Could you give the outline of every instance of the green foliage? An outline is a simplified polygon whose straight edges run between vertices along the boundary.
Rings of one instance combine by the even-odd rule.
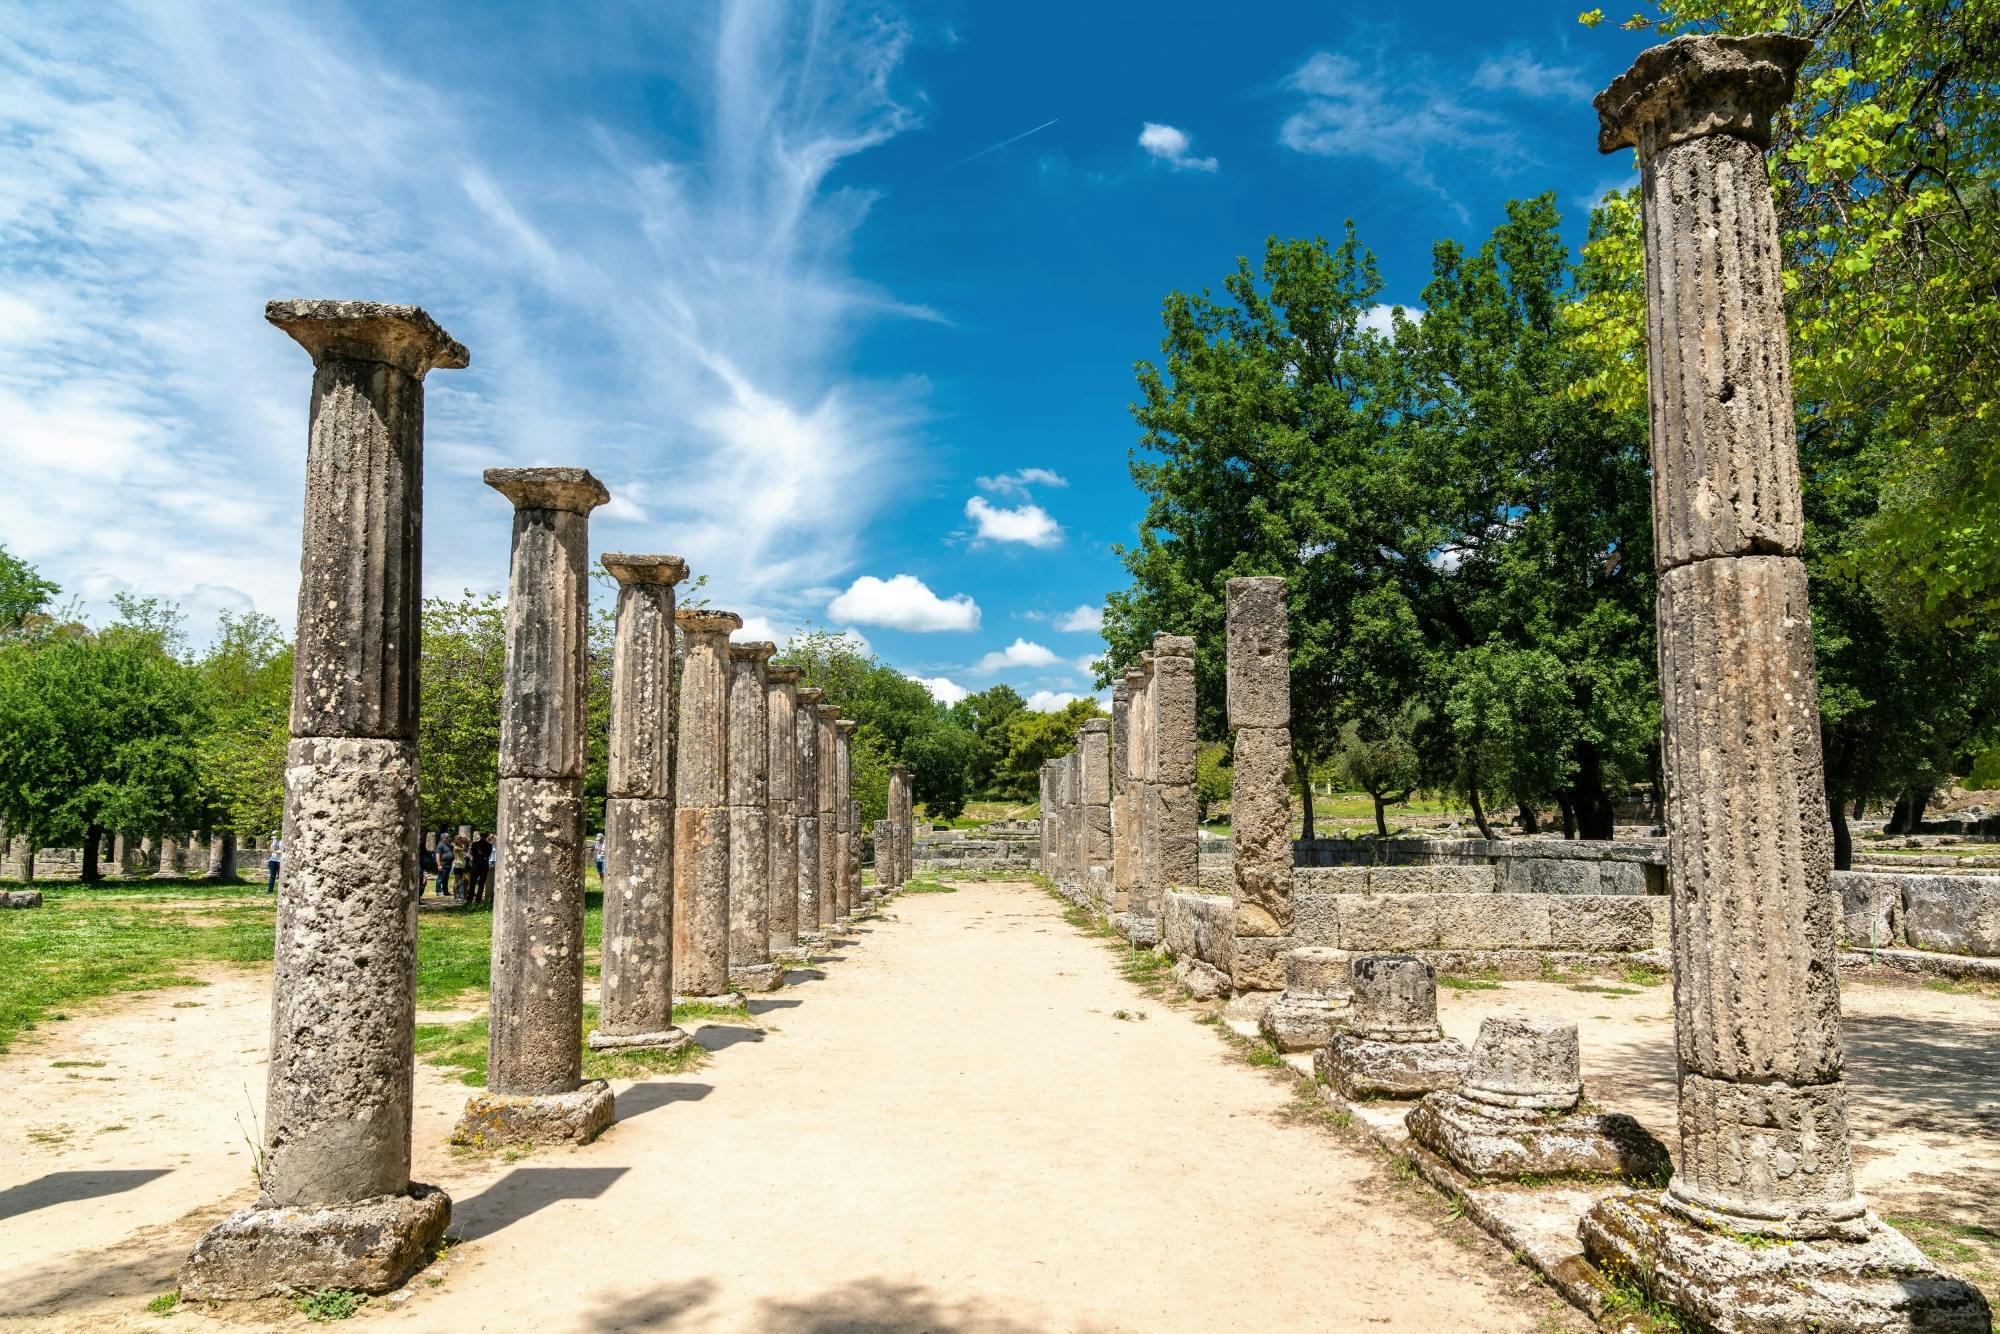
[[[1336,772],[1345,783],[1371,797],[1378,836],[1387,838],[1386,807],[1404,802],[1415,790],[1421,778],[1419,757],[1411,738],[1423,718],[1420,710],[1406,708],[1385,719],[1370,719],[1365,728],[1361,720],[1350,721],[1344,729],[1334,761]]]
[[[328,1288],[299,1294],[292,1298],[293,1307],[313,1323],[341,1321],[353,1317],[370,1300],[366,1294],[349,1290]]]
[[[206,824],[240,833],[264,833],[278,829],[282,819],[286,747],[288,743],[293,650],[273,619],[254,612],[238,615],[224,611],[214,643],[195,665],[207,697],[209,726],[197,745],[203,794],[212,811]]]
[[[1233,771],[1229,747],[1223,743],[1217,742],[1204,745],[1197,753],[1196,788],[1199,821],[1206,823],[1214,807],[1231,799],[1233,788]]]
[[[1043,713],[1023,711],[1012,716],[1007,725],[1008,751],[995,771],[995,786],[999,790],[1024,799],[1038,793],[1041,766],[1047,761],[1069,753],[1075,747],[1077,731],[1084,721],[1106,716],[1091,697],[1070,702],[1058,711]]]
[[[47,622],[46,608],[60,590],[57,585],[41,578],[35,568],[13,556],[0,543],[0,643],[32,633]]]
[[[967,777],[972,791],[987,791],[993,788],[998,770],[1008,752],[1008,727],[1013,718],[1026,711],[1026,701],[1009,685],[997,684],[982,691],[969,695],[950,708],[951,717],[958,726],[972,735],[976,743]]]
[[[505,606],[499,595],[467,591],[458,598],[426,598],[423,608],[420,671],[421,707],[419,725],[421,802],[425,827],[442,828],[466,823],[483,830],[493,830],[497,819],[498,757],[505,660]]]

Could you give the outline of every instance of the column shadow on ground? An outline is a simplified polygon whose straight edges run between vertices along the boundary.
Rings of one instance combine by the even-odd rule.
[[[453,1230],[463,1242],[480,1240],[558,1201],[596,1199],[629,1169],[622,1167],[567,1167],[559,1168],[519,1167],[468,1199],[454,1203]]]
[[[698,1101],[708,1096],[712,1089],[711,1085],[662,1081],[646,1081],[636,1083],[616,1096],[616,1121],[622,1122],[675,1103]]]
[[[805,982],[824,980],[827,975],[824,970],[813,968],[796,968],[787,970],[786,977],[786,985],[789,986]]]
[[[768,1013],[772,1011],[799,1007],[803,1004],[802,1000],[794,999],[768,998],[770,999],[750,999],[746,1001],[746,1007],[753,1016]]]
[[[140,1187],[167,1174],[171,1169],[131,1169],[127,1170],[79,1170],[51,1172],[37,1179],[0,1190],[0,1221],[60,1204],[115,1195]]]
[[[976,1298],[947,1298],[917,1284],[862,1278],[799,1300],[764,1299],[758,1303],[756,1317],[741,1324],[768,1334],[911,1334],[1042,1334],[1046,1327],[1017,1320],[992,1303]],[[620,1298],[616,1304],[587,1315],[585,1328],[601,1331],[671,1328],[714,1302],[719,1286],[711,1279],[696,1279],[662,1286],[635,1298]],[[1095,1334],[1106,1327],[1092,1323],[1065,1326],[1075,1334]]]
[[[696,1042],[710,1052],[717,1052],[744,1042],[761,1042],[766,1039],[763,1029],[739,1025],[727,1025],[710,1023],[703,1026],[694,1032],[693,1037]]]

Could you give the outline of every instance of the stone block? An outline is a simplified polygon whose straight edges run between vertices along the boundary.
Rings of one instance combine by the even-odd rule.
[[[1454,1039],[1447,1038],[1426,1042],[1392,1042],[1372,1040],[1348,1032],[1335,1034],[1330,1042],[1314,1054],[1316,1076],[1346,1099],[1392,1098],[1413,1099],[1435,1091],[1454,1087],[1464,1074],[1468,1058],[1467,1048]]]
[[[411,1182],[406,1192],[326,1207],[254,1207],[238,1211],[208,1232],[183,1263],[178,1279],[181,1296],[188,1301],[259,1299],[330,1288],[378,1295],[394,1289],[430,1260],[450,1224],[451,1204],[444,1192],[433,1186]]]
[[[1235,775],[1231,825],[1236,900],[1247,910],[1254,910],[1262,926],[1254,934],[1288,935],[1290,928],[1293,864],[1290,799],[1287,784],[1290,761],[1289,731],[1281,727],[1240,728],[1235,735]]]
[[[565,1094],[513,1095],[485,1092],[472,1096],[451,1136],[452,1144],[486,1148],[515,1145],[588,1144],[611,1125],[615,1117],[615,1101],[607,1082],[594,1079]]]
[[[1581,1098],[1580,1057],[1577,1027],[1573,1022],[1528,1016],[1488,1016],[1482,1020],[1462,1090],[1465,1096],[1487,1106],[1567,1113]]]
[[[1656,1182],[1671,1169],[1666,1148],[1630,1116],[1616,1113],[1576,1113],[1553,1117],[1538,1109],[1493,1107],[1448,1090],[1427,1094],[1405,1119],[1414,1140],[1445,1158],[1461,1171],[1482,1180],[1583,1176],[1620,1178],[1641,1183]]]
[[[1293,891],[1295,903],[1300,895],[1307,892],[1342,893],[1368,893],[1371,868],[1365,866],[1295,867],[1293,879]]]
[[[23,889],[0,892],[0,909],[25,909],[39,907],[43,905],[43,896],[39,890]]]
[[[1657,905],[1649,898],[1621,894],[1568,896],[1548,902],[1553,948],[1610,953],[1638,952],[1654,947]],[[1664,910],[1666,901],[1660,900],[1657,907]]]
[[[1296,944],[1338,948],[1339,944],[1339,922],[1340,906],[1349,896],[1336,892],[1301,889],[1295,882],[1293,901],[1293,937]]]
[[[1272,1001],[1259,1018],[1259,1030],[1279,1051],[1292,1052],[1312,1050],[1325,1046],[1344,1025],[1350,1012],[1350,1002],[1345,998],[1297,994],[1288,990]]]
[[[1982,957],[2000,957],[2000,877],[1946,876],[1903,876],[1904,931],[1910,945],[1916,948]]]
[[[1544,895],[1436,895],[1437,947],[1454,949],[1549,948],[1552,942],[1552,898]]]
[[[1232,728],[1286,728],[1290,722],[1286,582],[1281,576],[1232,578],[1226,584],[1226,699],[1228,722]]]
[[[1168,887],[1189,886],[1199,883],[1198,799],[1191,782],[1183,787],[1157,787],[1159,883]]]
[[[1851,872],[1834,872],[1833,885],[1841,900],[1842,939],[1856,948],[1897,947],[1904,943],[1903,877]]]
[[[1305,996],[1350,996],[1353,990],[1353,954],[1333,947],[1294,947],[1284,956],[1285,988],[1289,994]]]
[[[1437,905],[1441,896],[1423,895],[1348,895],[1339,906],[1338,947],[1355,951],[1430,949],[1436,945],[1439,931]]]
[[[1286,958],[1295,943],[1289,936],[1250,936],[1238,935],[1232,941],[1230,970],[1233,987],[1238,991],[1281,991],[1286,985]]]
[[[1358,1035],[1375,1041],[1433,1041],[1440,1036],[1437,1018],[1435,973],[1428,962],[1403,954],[1375,954],[1353,960],[1355,1008],[1352,1023]]]
[[[1493,894],[1497,887],[1496,874],[1492,866],[1422,865],[1418,866],[1376,866],[1367,868],[1367,892],[1375,894]]]

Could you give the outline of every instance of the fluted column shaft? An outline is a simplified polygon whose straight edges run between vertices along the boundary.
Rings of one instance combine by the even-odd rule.
[[[767,969],[770,965],[771,906],[770,767],[769,685],[766,664],[776,649],[773,643],[731,644],[731,677],[729,701],[730,917],[730,964],[733,969]]]
[[[767,669],[769,817],[769,948],[775,951],[793,950],[797,945],[799,914],[799,846],[798,771],[799,765],[797,727],[799,669],[773,665]]]
[[[820,924],[829,925],[841,916],[839,900],[839,866],[842,853],[839,832],[842,817],[838,813],[838,750],[834,723],[838,716],[837,707],[821,704],[816,707],[819,762],[819,856],[818,875]]]
[[[797,930],[801,937],[819,935],[825,918],[822,908],[821,849],[821,802],[822,768],[819,744],[821,724],[818,712],[823,693],[818,687],[798,687],[798,706],[795,717],[796,797],[798,812],[797,881]]]
[[[676,614],[684,645],[677,741],[673,929],[673,971],[677,993],[694,998],[730,996],[728,973],[730,937],[729,899],[731,864],[729,785],[729,713],[731,671],[728,635],[742,625],[739,617],[729,612],[682,608]]]

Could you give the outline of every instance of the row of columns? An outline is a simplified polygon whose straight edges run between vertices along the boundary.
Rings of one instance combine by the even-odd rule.
[[[489,469],[484,480],[512,501],[487,1088],[471,1098],[453,1136],[458,1143],[587,1142],[609,1124],[616,1109],[607,1084],[582,1079],[583,1047],[670,1049],[688,1040],[673,1021],[676,996],[740,1004],[743,990],[781,984],[784,956],[844,921],[858,899],[859,805],[851,796],[851,723],[772,658],[773,644],[729,644],[735,614],[675,605],[687,564],[676,556],[608,553],[602,561],[618,584],[605,819],[604,932],[598,1022],[583,1035],[585,701],[590,515],[610,494],[583,468]],[[445,1193],[410,1179],[419,830],[416,748],[423,380],[430,370],[465,367],[469,356],[420,308],[363,302],[271,302],[265,314],[313,355],[305,517],[284,824],[287,872],[279,895],[264,1166],[259,1201],[210,1230],[182,1268],[182,1292],[196,1298],[258,1297],[319,1287],[384,1292],[429,1258],[450,1220]]]
[[[238,840],[234,832],[211,831],[180,836],[148,837],[108,832],[100,837],[98,873],[103,878],[133,878],[145,876],[162,879],[178,878],[197,872],[207,879],[230,880],[237,876]],[[28,835],[11,834],[0,823],[0,878],[33,881],[39,855],[47,850],[32,846]],[[77,854],[80,868],[88,863],[88,845]]]

